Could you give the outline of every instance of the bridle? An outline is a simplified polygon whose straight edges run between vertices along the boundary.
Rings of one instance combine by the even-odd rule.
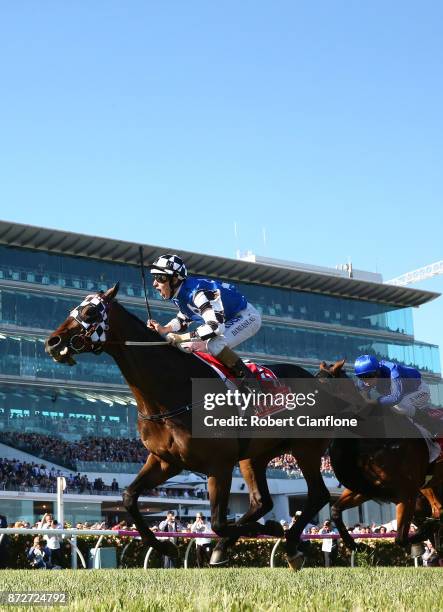
[[[109,304],[104,297],[103,291],[93,295],[88,295],[79,306],[75,308],[70,312],[70,316],[80,324],[86,333],[73,335],[68,342],[68,346],[76,353],[81,353],[87,350],[96,354],[100,354],[103,350],[103,345],[106,341],[107,335],[109,328],[108,320],[109,316]],[[85,315],[84,312],[89,306],[89,311],[94,310]]]
[[[105,298],[103,292],[93,295],[89,295],[84,299],[82,303],[70,312],[70,316],[82,326],[84,333],[79,333],[71,337],[67,343],[70,348],[77,354],[88,351],[99,354],[103,351],[105,342],[107,342],[107,333],[109,330],[109,303]],[[153,415],[146,415],[138,411],[138,417],[140,420],[153,422],[163,422],[167,419],[172,419],[182,414],[190,412],[194,406],[203,402],[198,402],[195,404],[186,404],[167,412]],[[116,341],[110,343],[114,344],[138,346],[169,346],[166,341],[156,342]],[[85,312],[88,307],[89,312]]]
[[[86,351],[100,354],[104,349],[104,344],[110,344],[127,346],[162,347],[166,347],[170,345],[165,340],[155,341],[132,341],[128,340],[116,341],[110,341],[107,339],[109,328],[109,302],[105,297],[104,292],[99,293],[87,296],[80,305],[73,309],[69,314],[76,321],[81,325],[85,333],[79,333],[72,336],[67,342],[67,346],[74,352],[78,354]],[[89,311],[85,316],[84,311],[88,306],[91,311],[91,306],[95,308],[92,314]]]

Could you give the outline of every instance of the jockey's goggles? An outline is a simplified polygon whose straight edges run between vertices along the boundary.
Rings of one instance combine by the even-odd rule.
[[[155,273],[152,275],[154,280],[160,283],[166,283],[171,277],[170,275],[166,274]]]

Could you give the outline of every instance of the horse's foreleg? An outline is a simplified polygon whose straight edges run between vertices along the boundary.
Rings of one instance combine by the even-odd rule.
[[[346,547],[351,550],[356,550],[357,546],[354,540],[351,536],[343,521],[342,515],[343,511],[347,510],[360,505],[369,499],[360,493],[356,493],[348,489],[345,489],[338,500],[334,504],[331,509],[331,517]]]
[[[306,482],[308,491],[307,500],[303,508],[302,513],[290,529],[285,532],[287,558],[289,566],[295,570],[300,569],[303,558],[303,553],[299,549],[300,537],[305,527],[325,504],[329,502],[330,495],[321,475],[320,469],[321,455],[314,447],[311,453],[297,454],[293,453],[302,472]]]
[[[231,470],[215,475],[208,476],[208,491],[211,508],[211,526],[214,532],[221,537],[225,537],[231,535],[226,532],[227,526],[227,515],[228,503],[232,479],[232,468]],[[228,561],[225,550],[222,547],[214,549],[211,556],[210,563],[211,566],[217,566],[226,565]]]
[[[152,531],[147,527],[138,507],[138,499],[143,490],[152,489],[179,473],[178,469],[150,454],[146,462],[134,480],[125,490],[123,496],[123,504],[126,510],[132,517],[144,544],[168,556],[173,557],[177,557],[176,547],[170,541],[161,542],[157,539]]]
[[[427,538],[432,532],[434,536],[435,544],[437,550],[443,547],[443,507],[441,494],[443,479],[443,460],[439,460],[434,467],[434,475],[430,482],[428,483],[426,488],[421,491],[428,500],[432,508],[432,514],[433,518],[438,520],[437,524],[435,523],[428,529]]]
[[[307,500],[302,510],[302,514],[298,518],[292,527],[286,532],[287,546],[290,552],[295,551],[296,547],[304,528],[330,499],[330,494],[323,480],[320,470],[320,455],[309,456],[308,454],[304,455],[297,454],[296,459],[307,485]]]
[[[413,497],[397,503],[396,509],[397,531],[395,539],[395,543],[405,548],[409,543],[408,535],[415,507],[415,497]]]
[[[436,548],[439,537],[439,532],[443,524],[443,505],[437,493],[433,487],[426,487],[426,488],[419,490],[429,503],[431,507],[432,517],[425,519],[423,523],[418,528],[416,532],[408,539],[411,544],[421,542],[428,539],[435,539]]]
[[[433,487],[427,487],[420,490],[423,496],[426,498],[430,505],[432,510],[432,517],[435,519],[443,519],[443,505],[441,501]]]

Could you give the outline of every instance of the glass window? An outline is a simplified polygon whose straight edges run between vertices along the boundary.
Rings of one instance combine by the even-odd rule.
[[[264,314],[283,317],[307,319],[312,321],[327,322],[332,318],[344,325],[366,328],[383,329],[411,335],[413,330],[411,309],[399,309],[393,306],[312,293],[245,283],[236,283],[238,287],[256,307],[260,307]],[[86,258],[55,254],[12,247],[0,246],[0,270],[6,278],[37,284],[52,284],[63,287],[97,291],[101,288],[108,288],[120,279],[121,287],[121,295],[144,297],[138,266],[99,261]],[[159,297],[149,281],[148,274],[148,295],[152,300],[159,301]],[[340,314],[339,318],[331,316],[331,312]],[[348,317],[349,313],[353,318]]]
[[[122,403],[114,405],[106,398],[104,390],[102,400],[98,395],[95,403],[89,402],[84,394],[80,396],[78,391],[67,391],[62,388],[51,390],[49,394],[47,389],[42,389],[38,387],[23,388],[23,392],[18,393],[9,385],[2,385],[0,389],[0,431],[25,432],[36,431],[72,440],[91,435],[133,438],[137,436],[136,423],[136,408],[127,402],[130,398],[128,390],[118,398],[115,394],[111,395]],[[103,432],[105,422],[107,431]]]

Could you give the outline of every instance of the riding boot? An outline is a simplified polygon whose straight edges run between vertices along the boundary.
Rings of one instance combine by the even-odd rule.
[[[249,393],[255,392],[260,394],[261,390],[260,383],[242,360],[229,346],[225,346],[222,351],[215,357],[230,370],[238,380],[240,384],[240,390],[243,390]]]

